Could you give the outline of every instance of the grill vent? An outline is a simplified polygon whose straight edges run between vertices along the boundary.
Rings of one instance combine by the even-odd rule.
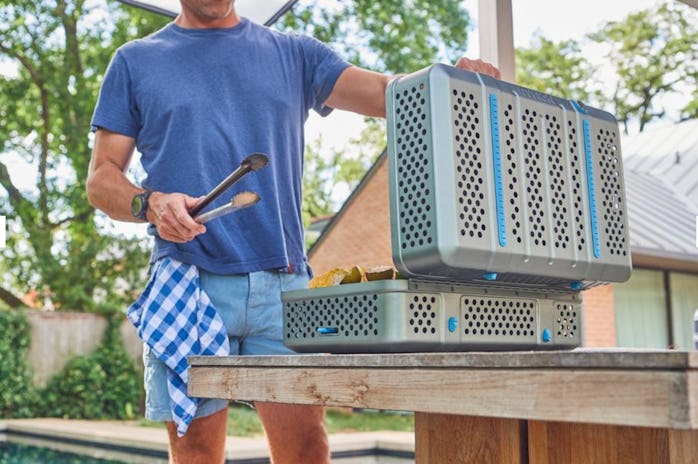
[[[543,195],[544,190],[543,181],[545,177],[540,166],[541,152],[539,131],[538,112],[533,109],[526,108],[522,116],[522,127],[525,174],[526,178],[525,183],[527,198],[528,215],[527,219],[530,225],[530,242],[532,247],[544,248],[547,244],[544,207],[545,203]]]
[[[332,335],[366,338],[377,336],[380,329],[378,314],[378,295],[359,295],[336,297],[316,298],[286,302],[284,308],[287,333],[286,338],[300,339],[317,337],[322,336],[320,330],[331,330]]]
[[[568,219],[566,174],[565,167],[563,149],[564,146],[561,134],[562,127],[556,115],[545,114],[545,140],[548,157],[548,174],[551,181],[551,196],[553,227],[553,237],[555,249],[566,249],[570,246],[569,225]]]
[[[556,306],[556,325],[557,329],[556,334],[558,338],[573,338],[576,336],[578,329],[578,311],[574,304],[564,304],[558,303]]]
[[[577,249],[580,253],[585,248],[584,213],[582,195],[583,195],[581,171],[581,164],[577,139],[578,139],[578,131],[576,125],[570,120],[568,123],[568,132],[570,156],[570,167],[571,171],[570,175],[572,184],[572,193],[573,209]]]
[[[483,111],[480,107],[481,103],[476,99],[475,94],[454,88],[451,92],[451,98],[453,113],[453,125],[456,170],[458,208],[460,236],[476,242],[487,240],[485,233],[487,229],[487,213],[485,198],[486,187],[484,179],[485,171],[482,149],[481,133],[483,133],[482,122],[478,116]]]
[[[434,216],[431,198],[433,194],[431,173],[433,168],[430,164],[431,155],[428,139],[426,94],[424,83],[407,88],[396,94],[396,146],[398,190],[399,194],[401,246],[403,250],[408,250],[431,246],[434,240],[431,235]]]
[[[596,134],[598,149],[601,185],[603,222],[605,235],[605,246],[611,255],[627,256],[627,246],[624,227],[622,197],[620,179],[620,162],[618,152],[618,144],[615,132],[603,128]]]
[[[536,304],[535,300],[530,300],[484,297],[464,297],[461,301],[461,308],[463,316],[463,334],[469,337],[500,337],[507,339],[514,337],[535,337],[535,324]]]
[[[509,223],[511,226],[510,232],[517,243],[522,243],[523,237],[521,218],[521,200],[519,192],[521,188],[520,183],[521,181],[518,176],[518,157],[516,149],[514,117],[512,104],[508,104],[504,109],[502,122],[504,146],[503,152],[506,154],[504,162],[505,166],[505,177],[507,180],[506,186],[511,214]]]
[[[438,335],[438,323],[440,314],[439,304],[437,298],[433,295],[415,295],[412,299],[409,305],[409,325],[414,334],[427,335]]]

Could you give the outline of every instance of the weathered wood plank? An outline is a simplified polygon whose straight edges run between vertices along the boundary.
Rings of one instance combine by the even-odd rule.
[[[688,397],[690,421],[694,428],[698,428],[698,371],[692,370],[687,373],[687,393]]]
[[[255,367],[270,366],[291,367],[349,367],[372,368],[545,368],[563,368],[662,369],[698,369],[698,352],[664,350],[588,349],[567,351],[486,352],[440,353],[364,354],[335,355],[319,354],[310,354],[287,356],[240,356],[218,357],[192,357],[188,359],[192,366],[222,366]]]
[[[698,430],[668,430],[669,454],[669,462],[672,464],[698,464]]]
[[[417,413],[415,417],[415,461],[420,464],[441,464],[448,463],[471,464],[521,464],[529,462],[525,454],[526,448],[525,444],[526,436],[521,434],[525,428],[523,421],[512,419],[499,419],[441,414]]]
[[[539,464],[553,464],[557,463],[576,464],[681,464],[698,463],[698,430],[674,430],[658,428],[617,426],[593,424],[579,424],[559,422],[528,421],[528,436],[529,462]]]
[[[697,397],[690,397],[686,372],[677,371],[590,369],[370,369],[274,367],[193,367],[190,372],[189,392],[194,396],[353,407],[404,410],[445,414],[456,414],[492,417],[687,429],[698,428],[694,420]]]

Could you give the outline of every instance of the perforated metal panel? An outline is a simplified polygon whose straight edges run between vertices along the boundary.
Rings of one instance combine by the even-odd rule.
[[[440,329],[440,299],[435,295],[414,294],[408,299],[409,303],[408,309],[409,325],[414,335],[420,335],[418,334],[437,336]]]
[[[327,333],[335,334],[340,336],[360,338],[375,337],[379,332],[381,325],[379,318],[378,295],[366,295],[340,296],[329,298],[314,298],[307,300],[289,302],[287,306],[285,324],[288,333],[292,333],[297,338],[314,338]]]
[[[535,342],[537,332],[536,325],[537,303],[535,299],[523,299],[494,297],[484,297],[463,297],[461,305],[463,316],[464,335],[475,338],[482,337],[506,340],[514,339]]]
[[[438,64],[391,82],[387,91],[388,140],[393,261],[402,274],[413,278],[504,285],[545,288],[576,290],[604,282],[622,282],[630,276],[630,259],[618,125],[613,116],[603,111],[448,66]]]
[[[596,145],[598,164],[600,172],[601,212],[603,216],[605,243],[605,247],[611,255],[628,256],[625,214],[624,196],[620,179],[622,175],[618,135],[616,131],[601,128],[596,131]]]
[[[429,109],[426,103],[426,87],[424,82],[416,81],[410,86],[406,87],[396,96],[399,108],[395,108],[399,119],[396,125],[396,143],[400,147],[397,170],[400,174],[398,185],[398,200],[400,204],[400,232],[404,239],[401,245],[403,250],[415,252],[434,243],[436,239],[431,235],[434,218],[433,191],[433,158],[426,123],[429,118]]]
[[[574,293],[544,294],[498,289],[496,293],[479,287],[399,280],[395,281],[381,281],[283,293],[284,309],[284,342],[297,351],[360,352],[383,352],[485,349],[571,348],[581,344],[579,310],[580,302],[579,295]]]
[[[576,338],[581,330],[580,317],[580,310],[579,306],[572,304],[557,303],[555,307],[555,326],[557,339],[565,338],[572,339]]]
[[[474,241],[482,242],[487,239],[488,213],[485,202],[486,194],[486,186],[483,181],[485,165],[484,158],[485,154],[479,145],[480,134],[484,133],[482,121],[480,117],[482,103],[480,95],[453,87],[452,92],[453,114],[452,114],[456,168],[458,211],[458,227],[460,235]]]

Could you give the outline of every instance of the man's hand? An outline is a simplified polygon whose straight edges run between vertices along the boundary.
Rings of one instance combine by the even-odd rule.
[[[202,199],[200,198],[194,198],[181,193],[175,193],[167,194],[159,192],[153,192],[150,196],[148,201],[149,205],[147,215],[148,221],[156,226],[159,236],[166,240],[177,243],[183,243],[191,241],[198,235],[206,232],[206,228],[201,224],[195,222],[188,212]]]
[[[465,57],[462,57],[457,61],[456,66],[457,67],[468,71],[480,73],[488,75],[497,79],[501,79],[501,74],[498,68],[494,67],[491,63],[485,62],[480,59],[475,60],[471,60]]]

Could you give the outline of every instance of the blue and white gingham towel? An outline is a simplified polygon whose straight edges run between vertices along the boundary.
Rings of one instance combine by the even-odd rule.
[[[228,355],[230,347],[223,323],[205,292],[201,290],[198,270],[196,266],[187,264],[168,258],[163,258],[153,265],[152,274],[144,292],[128,310],[128,318],[137,329],[139,337],[148,345],[156,357],[168,366],[168,389],[173,417],[179,437],[184,435],[194,417],[199,399],[187,396],[188,356],[199,355]]]

